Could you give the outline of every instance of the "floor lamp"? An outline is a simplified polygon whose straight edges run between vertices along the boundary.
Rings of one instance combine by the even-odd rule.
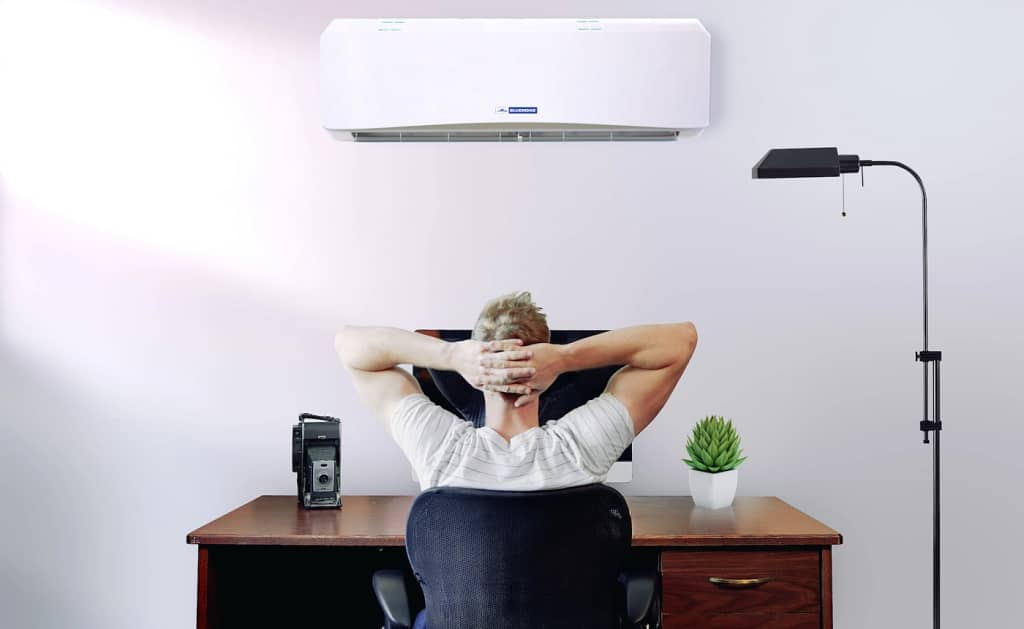
[[[837,177],[843,174],[860,172],[862,167],[877,166],[894,166],[907,172],[915,179],[921,190],[922,202],[922,259],[923,281],[923,350],[916,352],[916,361],[922,362],[923,372],[923,416],[918,427],[924,434],[924,443],[928,445],[931,434],[933,457],[933,628],[940,628],[940,433],[942,426],[940,419],[940,373],[941,351],[929,350],[928,303],[927,211],[927,195],[921,178],[913,169],[898,161],[861,160],[857,155],[840,155],[835,147],[825,148],[794,148],[770,150],[753,168],[753,178],[760,179],[821,177]],[[929,394],[930,382],[932,386],[931,415],[929,419]]]

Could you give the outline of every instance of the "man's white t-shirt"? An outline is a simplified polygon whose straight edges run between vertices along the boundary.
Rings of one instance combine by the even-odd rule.
[[[391,433],[411,463],[423,490],[439,486],[528,491],[576,486],[604,481],[612,465],[634,438],[633,422],[624,404],[608,392],[561,417],[514,436],[508,441],[490,427],[475,428],[472,422],[464,420],[432,402],[424,394],[412,394],[400,400],[391,419]]]

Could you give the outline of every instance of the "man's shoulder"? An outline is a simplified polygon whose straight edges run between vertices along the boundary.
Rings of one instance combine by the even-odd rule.
[[[633,422],[629,411],[621,400],[609,393],[603,394],[574,409],[558,420],[550,421],[545,424],[547,434],[579,443],[587,442],[593,445],[599,442],[611,441],[627,445],[634,438]]]
[[[401,420],[410,421],[424,421],[465,424],[472,424],[458,415],[435,403],[423,393],[413,393],[404,397],[397,402],[392,417],[392,422]]]

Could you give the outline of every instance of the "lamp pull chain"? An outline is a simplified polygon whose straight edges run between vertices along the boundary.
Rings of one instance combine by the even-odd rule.
[[[841,216],[846,217],[845,198],[845,176],[840,175],[842,194]]]

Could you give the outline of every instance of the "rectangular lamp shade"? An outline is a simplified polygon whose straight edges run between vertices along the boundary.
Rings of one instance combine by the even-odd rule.
[[[825,148],[801,148],[771,149],[765,155],[753,168],[753,178],[759,179],[774,178],[835,177],[842,173],[859,171],[859,158],[855,155],[839,155],[836,146]]]

